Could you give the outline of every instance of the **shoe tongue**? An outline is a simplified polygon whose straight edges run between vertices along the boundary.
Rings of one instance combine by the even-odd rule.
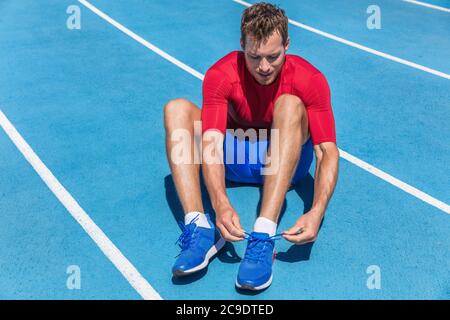
[[[252,232],[251,235],[254,238],[260,240],[264,240],[269,238],[270,237],[268,233],[256,232]]]
[[[198,226],[194,223],[189,223],[191,224],[187,224],[186,227],[189,231],[193,232],[197,227]]]

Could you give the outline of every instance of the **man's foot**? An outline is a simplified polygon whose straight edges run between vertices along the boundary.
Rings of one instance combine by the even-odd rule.
[[[262,290],[270,286],[272,279],[272,267],[275,256],[275,252],[274,248],[276,239],[277,240],[281,237],[278,235],[271,237],[267,233],[253,232],[246,238],[248,241],[245,256],[241,262],[236,281],[236,286],[241,289],[256,290]]]
[[[177,258],[173,266],[172,271],[174,277],[179,277],[188,275],[204,269],[208,264],[210,260],[225,244],[225,240],[220,235],[211,221],[209,215],[205,214],[211,227],[212,228],[206,228],[197,226],[196,223],[197,218],[195,218],[187,225],[179,223],[183,231],[183,232],[177,241],[181,248],[181,252]]]

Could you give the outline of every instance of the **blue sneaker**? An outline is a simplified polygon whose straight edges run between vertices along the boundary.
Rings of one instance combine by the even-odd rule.
[[[190,223],[186,225],[183,223],[179,222],[180,227],[182,228],[183,232],[177,241],[181,248],[181,252],[178,256],[173,266],[172,271],[174,277],[178,277],[185,276],[204,269],[208,264],[211,258],[225,245],[225,241],[212,223],[208,214],[206,214],[208,222],[211,226],[211,228],[200,227],[196,225],[197,217],[190,221]]]
[[[241,289],[256,290],[262,290],[270,286],[272,279],[272,267],[275,256],[275,240],[279,240],[281,235],[276,235],[271,237],[266,233],[253,232],[245,237],[248,241],[245,255],[240,265],[236,281],[236,286]]]

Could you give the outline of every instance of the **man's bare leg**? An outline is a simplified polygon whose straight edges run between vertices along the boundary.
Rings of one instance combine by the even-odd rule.
[[[308,121],[305,107],[301,100],[295,96],[286,94],[279,97],[275,103],[272,129],[278,129],[279,134],[277,140],[272,134],[268,154],[273,161],[278,161],[278,170],[276,174],[266,175],[263,188],[263,193],[260,216],[277,223],[285,197],[286,193],[289,188],[299,160],[302,146],[308,137]],[[279,153],[278,157],[272,157],[271,150],[278,149]],[[277,165],[273,163],[269,165]]]
[[[166,152],[176,190],[185,214],[196,211],[204,213],[201,195],[199,170],[201,165],[198,162],[194,163],[194,149],[200,147],[195,143],[194,132],[194,121],[201,121],[201,110],[193,103],[185,99],[176,99],[168,102],[164,108],[164,122],[166,134]],[[191,151],[191,155],[189,164],[184,163],[176,164],[172,158],[172,151],[174,147],[180,148],[180,143],[188,143],[188,141],[172,141],[173,133],[178,129],[183,129],[189,131]],[[187,145],[184,150],[189,147]]]
[[[188,227],[183,228],[183,232],[178,241],[181,251],[172,267],[172,273],[174,277],[180,277],[190,275],[206,268],[209,262],[225,244],[225,240],[221,238],[215,227],[204,212],[202,201],[200,185],[200,154],[199,150],[201,138],[198,132],[199,137],[195,137],[195,121],[201,121],[201,110],[192,103],[185,99],[177,99],[169,102],[164,109],[164,119],[166,134],[166,151],[178,197],[184,210],[185,218],[185,223]],[[187,157],[178,158],[180,150],[187,153]]]

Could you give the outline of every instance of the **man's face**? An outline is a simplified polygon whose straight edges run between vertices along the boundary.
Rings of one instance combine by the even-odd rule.
[[[272,84],[281,70],[284,61],[286,52],[289,46],[289,38],[284,47],[281,35],[275,31],[272,35],[258,46],[256,42],[252,36],[247,36],[245,45],[241,39],[241,47],[243,48],[245,55],[246,67],[259,84],[265,85]]]

